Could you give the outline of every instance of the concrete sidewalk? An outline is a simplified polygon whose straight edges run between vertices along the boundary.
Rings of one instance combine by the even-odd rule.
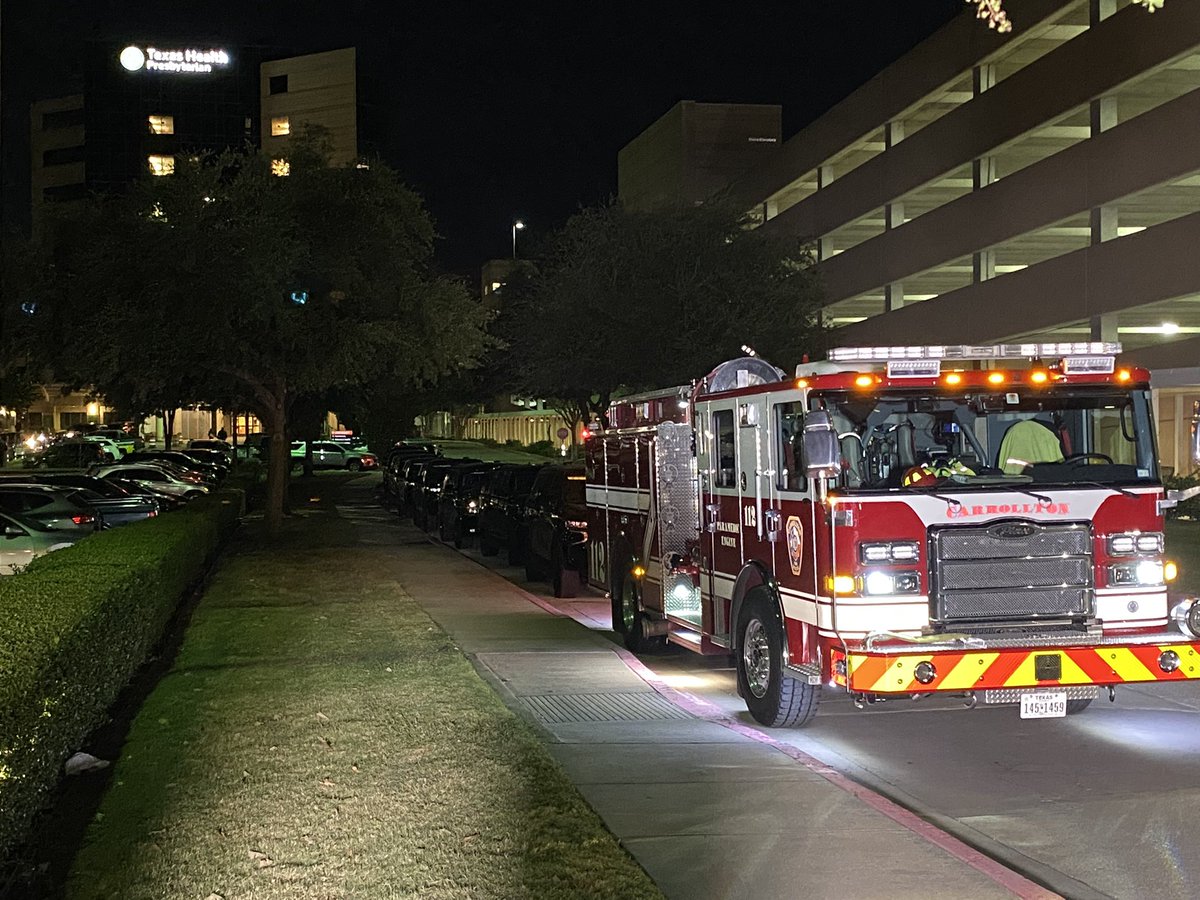
[[[746,715],[737,719],[660,684],[607,635],[593,630],[449,548],[433,543],[408,524],[381,529],[365,495],[347,501],[338,511],[362,522],[361,536],[372,543],[392,545],[396,580],[460,646],[511,708],[540,728],[549,750],[609,828],[670,898],[879,897],[900,898],[1054,896],[867,790],[760,733]],[[595,600],[576,605],[575,616],[597,618]]]

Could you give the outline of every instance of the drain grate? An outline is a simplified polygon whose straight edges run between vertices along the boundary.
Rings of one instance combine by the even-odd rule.
[[[539,721],[545,724],[556,724],[578,722],[617,722],[680,719],[690,719],[690,714],[680,709],[658,694],[651,692],[626,693],[556,694],[522,697],[523,701]]]

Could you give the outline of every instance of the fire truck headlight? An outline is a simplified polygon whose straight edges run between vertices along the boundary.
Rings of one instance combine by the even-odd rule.
[[[1162,554],[1164,547],[1164,535],[1160,532],[1135,533],[1121,533],[1110,535],[1107,542],[1109,555],[1117,556],[1140,554]]]
[[[915,572],[901,572],[895,573],[877,570],[866,572],[862,580],[864,594],[871,595],[886,595],[918,592],[920,585],[919,575]]]
[[[1171,612],[1171,618],[1182,632],[1194,638],[1200,638],[1200,598],[1194,597],[1188,597],[1175,605]]]
[[[1136,562],[1124,563],[1111,566],[1109,570],[1109,585],[1114,586],[1156,586],[1164,584],[1164,563],[1160,560],[1147,559]]]

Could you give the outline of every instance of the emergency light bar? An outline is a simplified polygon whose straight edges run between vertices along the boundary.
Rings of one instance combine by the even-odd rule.
[[[1050,357],[1088,357],[1115,356],[1123,351],[1120,342],[1052,342],[1048,343],[1019,343],[996,345],[944,345],[877,347],[847,347],[830,349],[828,359],[833,362],[881,361],[930,359],[964,361],[1014,359],[1038,359]]]

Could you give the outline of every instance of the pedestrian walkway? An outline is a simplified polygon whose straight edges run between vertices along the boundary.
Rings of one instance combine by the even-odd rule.
[[[562,603],[569,615],[448,548],[428,540],[403,523],[392,534],[394,577],[471,659],[511,708],[539,726],[549,749],[600,817],[670,898],[787,897],[1048,897],[1053,895],[800,752],[774,741],[750,723],[663,685],[612,640],[580,623],[598,620],[597,602]],[[380,533],[362,531],[361,539],[380,540]]]

